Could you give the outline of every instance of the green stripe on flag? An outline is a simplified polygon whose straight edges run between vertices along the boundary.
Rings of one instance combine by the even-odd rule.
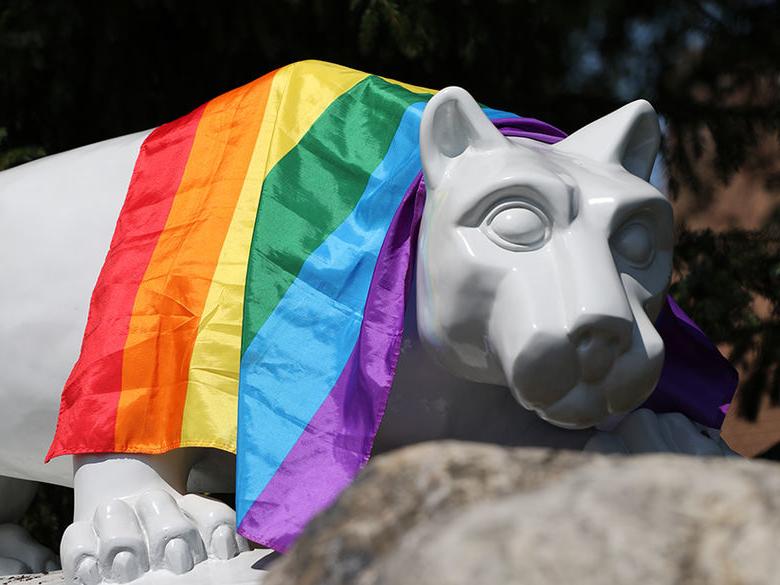
[[[364,191],[371,174],[384,158],[406,108],[413,103],[431,98],[430,94],[417,94],[375,76],[369,76],[333,101],[294,148],[277,163],[265,178],[250,251],[246,285],[242,342],[242,355],[295,279],[305,261],[344,220],[354,208]]]

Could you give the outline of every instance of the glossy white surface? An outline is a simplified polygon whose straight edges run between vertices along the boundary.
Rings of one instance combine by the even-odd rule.
[[[44,466],[43,459],[52,438],[57,418],[59,395],[80,349],[92,290],[106,254],[140,146],[148,132],[141,132],[55,155],[0,173],[0,267],[3,275],[0,281],[0,354],[3,366],[0,370],[0,474],[66,485],[71,485],[72,469],[70,457],[59,458]]]
[[[680,413],[657,414],[648,409],[639,409],[622,418],[611,432],[595,433],[585,446],[585,451],[626,455],[664,452],[702,456],[717,456],[738,457],[720,437],[719,431],[705,427],[690,420]]]
[[[636,101],[591,124],[552,147],[527,139],[504,138],[465,90],[453,87],[440,91],[426,107],[421,126],[421,150],[428,194],[420,237],[417,277],[417,305],[420,340],[450,372],[474,381],[508,386],[519,403],[554,425],[572,429],[592,427],[611,415],[626,413],[640,405],[655,388],[663,362],[663,342],[652,324],[661,308],[671,273],[672,247],[672,209],[665,197],[647,182],[660,139],[656,116],[648,102]]]
[[[512,444],[603,450],[674,450],[695,445],[695,426],[675,425],[677,435],[658,431],[663,423],[621,426],[619,415],[638,406],[655,386],[663,358],[663,345],[651,323],[661,307],[671,268],[671,208],[663,196],[646,182],[658,145],[658,123],[649,104],[637,101],[590,125],[555,146],[501,136],[464,89],[448,88],[434,97],[426,108],[421,129],[421,150],[429,192],[421,231],[415,302],[409,303],[403,349],[387,412],[376,442],[376,452],[427,439],[456,438]],[[128,581],[153,568],[155,584],[172,571],[202,575],[245,546],[234,534],[235,515],[226,507],[186,493],[190,467],[197,466],[188,483],[208,491],[232,484],[230,458],[199,450],[183,450],[163,456],[101,455],[75,458],[75,476],[68,456],[44,466],[42,462],[54,431],[61,388],[78,354],[92,289],[105,255],[140,145],[147,131],[49,157],[0,174],[0,259],[4,276],[0,289],[0,441],[0,475],[76,486],[76,514],[61,547],[68,582]],[[587,428],[598,423],[616,429],[612,436]]]
[[[61,555],[65,578],[89,585],[103,580],[123,583],[132,581],[148,571],[165,570],[178,574],[189,572],[196,565],[207,559],[227,560],[249,549],[246,540],[236,534],[235,515],[233,510],[223,503],[194,494],[187,494],[187,478],[200,450],[179,449],[159,456],[76,456],[74,478],[75,500],[74,523],[65,531],[61,546]]]

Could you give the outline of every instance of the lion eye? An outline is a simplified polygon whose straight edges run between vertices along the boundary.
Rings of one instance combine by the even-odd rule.
[[[620,229],[612,238],[612,245],[614,250],[624,258],[634,265],[641,267],[648,265],[652,259],[654,254],[654,242],[650,229],[645,224],[638,222],[631,222]]]
[[[513,250],[534,249],[544,243],[548,232],[548,225],[541,213],[527,206],[515,205],[502,206],[489,215],[483,225],[484,230],[491,239],[503,247]]]

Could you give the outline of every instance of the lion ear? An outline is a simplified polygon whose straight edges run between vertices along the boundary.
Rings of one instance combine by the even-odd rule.
[[[609,114],[589,124],[558,143],[553,148],[601,161],[619,164],[632,174],[644,180],[648,180],[660,145],[660,129],[657,115],[652,106],[645,100],[638,100],[628,104]]]
[[[459,87],[451,86],[440,91],[428,102],[423,113],[420,129],[420,150],[426,184],[430,188],[435,188],[441,181],[450,164],[470,148],[479,150],[492,148],[505,144],[506,140],[484,113],[479,105],[467,91]]]

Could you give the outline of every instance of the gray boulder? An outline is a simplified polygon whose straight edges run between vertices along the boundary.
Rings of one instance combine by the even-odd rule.
[[[733,459],[654,455],[634,457],[612,457],[538,449],[517,449],[458,442],[439,442],[410,447],[375,459],[335,504],[311,523],[292,551],[273,565],[264,585],[470,585],[647,584],[703,585],[780,583],[780,468],[776,464]]]

